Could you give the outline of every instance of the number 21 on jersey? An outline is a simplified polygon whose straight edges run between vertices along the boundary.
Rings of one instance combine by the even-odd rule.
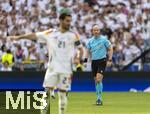
[[[58,47],[61,48],[65,48],[66,46],[66,45],[65,41],[58,41]]]

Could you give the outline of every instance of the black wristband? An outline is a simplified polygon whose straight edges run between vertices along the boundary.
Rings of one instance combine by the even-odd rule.
[[[83,62],[86,63],[88,59],[86,57]]]
[[[111,58],[110,60],[107,60],[111,62],[112,62]]]

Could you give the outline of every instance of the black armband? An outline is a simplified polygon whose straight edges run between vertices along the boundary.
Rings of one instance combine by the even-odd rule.
[[[75,46],[79,46],[81,44],[80,41],[76,41],[75,44]]]
[[[87,59],[88,60],[86,57],[83,61],[85,63],[87,63]]]

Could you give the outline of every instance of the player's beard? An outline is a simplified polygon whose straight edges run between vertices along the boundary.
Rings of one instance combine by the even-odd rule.
[[[64,28],[67,32],[70,28],[70,25],[66,25],[68,26],[64,26]]]
[[[63,30],[64,31],[68,31],[70,29],[70,25],[67,25],[62,23],[61,25],[60,25]]]

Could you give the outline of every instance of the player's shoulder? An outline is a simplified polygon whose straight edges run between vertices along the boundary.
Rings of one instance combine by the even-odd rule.
[[[52,28],[49,29],[42,32],[46,35],[48,35],[52,33],[58,31],[56,29]]]
[[[68,31],[69,33],[75,37],[75,39],[79,40],[80,38],[80,36],[78,32],[72,29]]]
[[[74,35],[77,35],[78,33],[78,32],[72,29],[71,28],[68,32]]]

